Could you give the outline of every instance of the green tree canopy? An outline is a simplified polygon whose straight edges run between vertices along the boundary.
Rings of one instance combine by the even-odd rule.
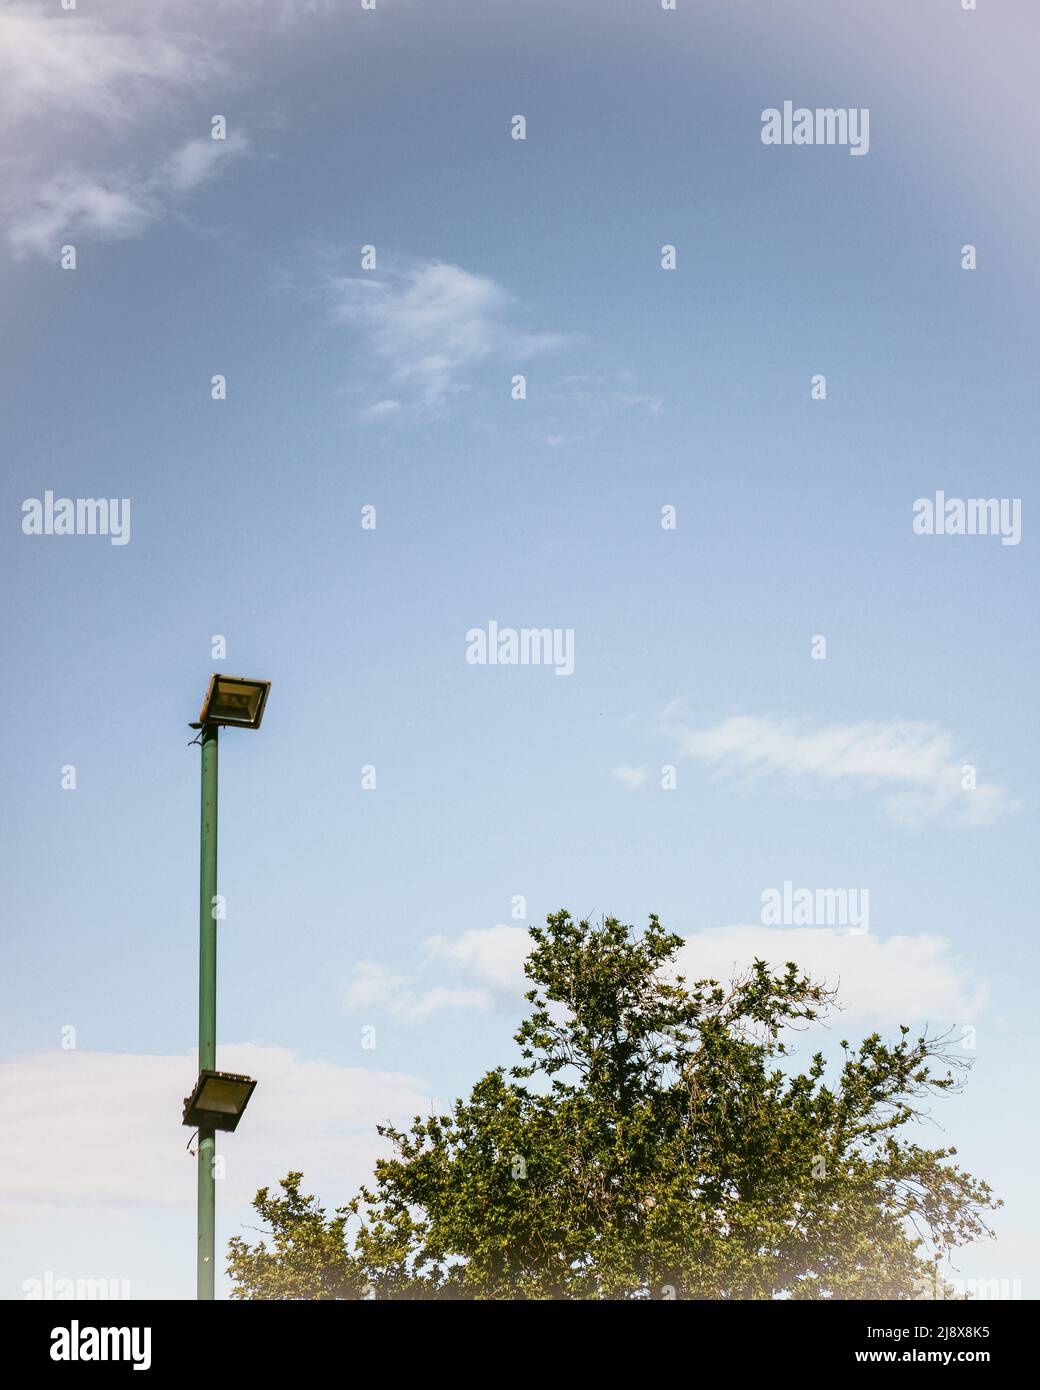
[[[300,1172],[283,1178],[279,1197],[262,1188],[254,1202],[271,1242],[230,1241],[230,1269],[238,1298],[771,1298],[912,1299],[934,1285],[936,1264],[953,1248],[989,1233],[983,1214],[998,1205],[988,1187],[951,1162],[955,1148],[922,1148],[909,1130],[933,1095],[957,1087],[956,1060],[942,1055],[939,1040],[901,1034],[888,1044],[875,1032],[853,1049],[846,1041],[832,1080],[821,1052],[800,1072],[793,1062],[792,1034],[831,1013],[835,993],[789,964],[776,974],[761,959],[726,986],[710,979],[688,984],[674,969],[683,938],[666,932],[653,915],[641,936],[612,918],[594,925],[561,911],[531,931],[529,1014],[516,1035],[524,1061],[487,1072],[449,1114],[416,1119],[408,1130],[379,1126],[394,1155],[377,1162],[373,1182],[331,1217],[300,1189]]]

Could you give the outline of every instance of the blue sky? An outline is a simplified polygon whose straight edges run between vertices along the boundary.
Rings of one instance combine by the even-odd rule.
[[[17,1298],[30,1277],[128,1278],[136,1296],[191,1297],[194,1283],[194,1174],[178,1109],[194,1078],[199,754],[186,745],[211,669],[273,680],[261,733],[227,733],[221,744],[219,1064],[260,1078],[217,1196],[220,1240],[241,1229],[254,1188],[297,1166],[331,1207],[370,1170],[374,1124],[464,1092],[486,1067],[513,1059],[524,924],[560,907],[642,923],[650,911],[688,938],[689,965],[716,972],[775,951],[839,978],[848,1013],[822,1041],[899,1024],[976,1030],[975,1066],[963,1095],[938,1104],[925,1138],[948,1143],[1006,1199],[996,1242],[961,1254],[961,1276],[1038,1282],[1031,1059],[1037,1045],[1032,863],[1036,838],[1033,480],[1037,432],[1035,108],[1026,59],[1039,22],[1029,3],[892,3],[596,4],[266,4],[107,0],[73,11],[17,0],[0,15],[4,183],[0,286],[7,324],[3,391],[6,638],[4,798],[3,1223],[0,1294]],[[870,149],[763,146],[761,112],[788,99],[808,107],[870,108]],[[785,884],[870,890],[870,932],[762,925],[760,895]],[[573,629],[575,670],[466,664],[466,632],[489,624]],[[912,503],[936,494],[1021,499],[1023,537],[914,535]],[[23,535],[22,502],[55,496],[131,498],[131,538]]]

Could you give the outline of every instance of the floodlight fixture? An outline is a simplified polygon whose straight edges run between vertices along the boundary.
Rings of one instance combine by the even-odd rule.
[[[200,1074],[192,1095],[185,1098],[182,1123],[197,1129],[235,1131],[257,1082],[248,1076],[204,1068]]]
[[[260,725],[271,685],[269,681],[212,674],[198,722],[191,727],[203,727],[211,725],[257,729]]]

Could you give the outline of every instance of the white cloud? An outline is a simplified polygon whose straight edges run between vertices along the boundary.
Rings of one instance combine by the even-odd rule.
[[[353,980],[342,990],[342,1003],[349,1013],[384,1007],[397,996],[406,983],[402,977],[396,975],[385,966],[376,961],[366,960],[357,963],[353,969]]]
[[[196,1166],[185,1149],[191,1132],[180,1124],[183,1097],[191,1091],[197,1074],[196,1058],[54,1050],[0,1064],[0,1111],[5,1116],[0,1138],[0,1206],[7,1217],[66,1205],[96,1208],[112,1206],[191,1207],[195,1200]],[[272,1184],[290,1169],[302,1169],[317,1190],[347,1190],[370,1175],[373,1160],[384,1149],[374,1126],[390,1118],[397,1124],[429,1111],[430,1093],[415,1076],[303,1060],[286,1048],[242,1044],[220,1046],[219,1066],[259,1080],[239,1132],[219,1138],[217,1151],[228,1154],[227,1177],[221,1184],[220,1203],[248,1205],[258,1186]]]
[[[648,775],[645,765],[631,766],[622,764],[615,767],[611,771],[611,775],[629,789],[636,789],[642,786],[646,782]]]
[[[285,53],[289,29],[303,33],[306,22],[334,15],[341,26],[346,17],[340,0],[147,0],[105,0],[101,5],[81,1],[75,11],[62,11],[57,0],[6,0],[0,12],[0,120],[9,154],[35,134],[58,135],[64,145],[94,131],[111,140],[122,132],[139,133],[141,122],[151,117],[166,119],[175,103],[184,102],[201,89],[229,92],[235,84]]]
[[[677,959],[677,969],[689,981],[707,977],[725,981],[746,969],[757,956],[779,969],[790,959],[814,978],[839,988],[840,1017],[872,1026],[919,1025],[927,1021],[942,1026],[974,1021],[987,1002],[987,988],[951,955],[950,943],[940,935],[896,935],[883,939],[872,933],[855,934],[832,928],[793,928],[740,925],[702,930],[688,938]]]
[[[493,355],[508,354],[512,361],[521,363],[536,354],[559,346],[566,340],[559,335],[528,333],[507,321],[513,307],[510,297],[493,279],[448,263],[429,261],[398,269],[363,272],[356,276],[331,276],[328,285],[335,317],[363,333],[370,354],[396,385],[410,390],[415,403],[428,407],[441,405],[448,397],[469,388],[475,367]]]
[[[523,927],[499,925],[492,928],[468,930],[456,937],[434,936],[424,943],[427,963],[446,965],[457,977],[448,984],[423,986],[415,975],[400,976],[378,962],[367,960],[355,964],[351,979],[341,990],[341,1001],[347,1013],[358,1014],[384,1012],[401,1021],[421,1023],[440,1011],[514,1011],[522,1002],[523,992],[529,987],[523,974],[523,962],[531,945],[529,935]]]
[[[617,404],[632,408],[644,408],[654,415],[661,412],[663,405],[663,401],[660,397],[646,393],[629,391],[617,391],[610,394],[610,400]]]
[[[470,929],[453,939],[442,936],[430,938],[426,943],[430,958],[459,964],[470,979],[502,999],[517,1003],[526,987],[523,965],[532,943],[528,931],[521,926],[498,925],[485,929]]]
[[[422,1023],[439,1011],[474,1009],[485,1011],[493,1006],[487,991],[477,989],[436,987],[417,991],[411,978],[396,975],[378,962],[362,961],[354,966],[352,980],[341,990],[341,1001],[347,1013],[372,1015],[384,1012],[403,1022]]]
[[[884,938],[870,932],[859,934],[828,927],[795,928],[755,925],[709,928],[690,935],[679,953],[677,968],[688,980],[709,977],[725,981],[746,970],[757,956],[780,968],[790,959],[815,978],[838,988],[842,1017],[872,1026],[936,1022],[946,1024],[974,1020],[987,1001],[987,989],[953,955],[949,941],[937,934],[899,934]],[[362,962],[344,996],[352,1010],[382,1007],[393,1016],[418,1023],[439,1009],[476,1008],[514,1014],[524,1008],[524,993],[532,987],[522,968],[531,944],[528,932],[521,926],[500,925],[492,928],[468,930],[455,937],[436,936],[427,942],[427,961],[447,967],[454,975],[447,985],[417,990],[414,977],[398,977],[374,962]]]
[[[139,189],[108,187],[87,175],[69,171],[49,179],[21,200],[9,219],[8,238],[16,256],[31,251],[55,255],[66,234],[83,232],[103,238],[120,238],[139,234],[154,214]]]
[[[394,399],[383,399],[361,410],[358,415],[365,419],[375,419],[384,418],[399,411],[402,403]]]
[[[224,140],[214,140],[208,135],[189,140],[173,152],[161,167],[153,182],[157,189],[168,188],[172,193],[181,194],[191,191],[215,176],[221,163],[229,157],[247,151],[249,142],[241,131],[231,131]]]
[[[442,1011],[459,1012],[472,1009],[481,1012],[489,1012],[494,1005],[488,991],[478,989],[435,987],[425,991],[414,1000],[404,998],[394,1002],[391,1012],[397,1017],[409,1022],[423,1023],[434,1014]]]
[[[28,3],[7,3],[0,13],[0,114],[6,127],[38,125],[42,121],[58,126],[85,119],[111,128],[131,122],[144,111],[162,102],[168,93],[184,90],[227,71],[204,31],[175,21],[172,5],[152,2],[146,16],[140,6],[110,2],[99,12],[63,12],[56,4]]]
[[[248,6],[229,0],[215,6],[202,0],[151,0],[148,5],[122,0],[65,12],[44,0],[15,0],[0,10],[0,211],[12,253],[55,255],[62,241],[76,234],[102,238],[134,237],[210,179],[229,155],[242,153],[248,146],[241,129],[232,129],[226,141],[209,140],[209,104],[200,120],[199,101],[229,98],[249,76],[253,62],[266,63],[261,50],[278,16],[290,12],[277,5]],[[227,61],[233,40],[236,62]]]
[[[103,239],[134,238],[182,197],[213,177],[223,161],[248,149],[248,140],[237,132],[221,142],[205,136],[187,142],[171,153],[156,170],[143,174],[132,172],[119,176],[124,182],[106,185],[90,175],[73,171],[58,174],[20,196],[17,206],[9,206],[8,241],[17,256],[30,251],[54,255],[65,236],[86,234]]]
[[[732,717],[702,731],[672,724],[667,730],[678,744],[680,754],[716,767],[724,773],[754,775],[773,773],[810,780],[828,787],[855,786],[889,789],[884,805],[893,818],[911,824],[933,816],[948,813],[965,824],[986,825],[1019,805],[999,786],[982,782],[973,790],[962,790],[962,766],[970,760],[955,757],[951,735],[929,724],[900,721],[864,722],[809,730],[792,721],[761,717]]]

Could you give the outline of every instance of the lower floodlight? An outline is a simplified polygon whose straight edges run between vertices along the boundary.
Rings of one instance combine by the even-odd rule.
[[[192,1095],[184,1100],[183,1124],[199,1129],[235,1130],[257,1083],[247,1076],[208,1069],[204,1069],[200,1074]]]

